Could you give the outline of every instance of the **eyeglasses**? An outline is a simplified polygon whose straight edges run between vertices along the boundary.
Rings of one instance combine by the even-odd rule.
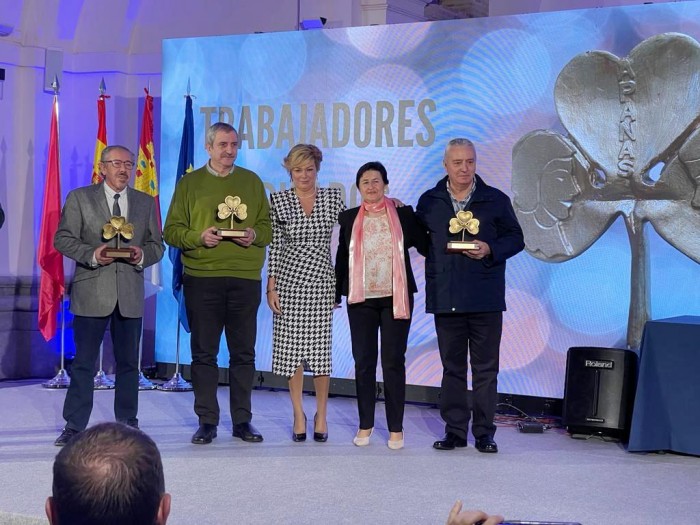
[[[129,161],[113,160],[104,160],[103,163],[110,163],[113,167],[117,169],[121,169],[123,167],[129,170],[133,169],[135,165],[134,162]]]

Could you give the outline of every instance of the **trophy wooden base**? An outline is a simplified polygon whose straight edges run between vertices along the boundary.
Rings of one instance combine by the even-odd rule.
[[[467,250],[473,250],[477,249],[477,244],[472,241],[452,241],[447,243],[447,251],[450,252],[460,253]]]
[[[220,237],[233,239],[234,238],[242,238],[246,236],[247,232],[246,230],[228,229],[218,229],[216,233]]]
[[[115,258],[123,258],[130,259],[132,256],[132,251],[128,248],[106,248],[103,253],[104,257]]]

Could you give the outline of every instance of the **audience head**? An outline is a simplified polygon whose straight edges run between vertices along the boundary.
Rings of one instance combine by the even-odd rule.
[[[57,455],[54,463],[52,496],[46,501],[46,511],[51,525],[88,525],[92,524],[109,525],[125,524],[138,525],[162,525],[166,523],[170,508],[170,495],[165,492],[163,467],[159,451],[152,439],[140,431],[119,423],[103,423],[92,427],[76,435]]]

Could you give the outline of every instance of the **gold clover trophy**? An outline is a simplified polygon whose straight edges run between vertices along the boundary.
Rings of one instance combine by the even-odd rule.
[[[241,199],[237,196],[227,196],[224,201],[218,205],[218,210],[217,217],[222,220],[226,219],[230,217],[230,228],[219,228],[216,233],[220,236],[226,238],[241,238],[246,236],[246,229],[234,229],[234,218],[242,221],[247,218],[247,205],[241,202]]]
[[[473,236],[477,235],[479,231],[479,220],[473,217],[472,211],[458,211],[455,218],[451,218],[449,224],[449,232],[452,234],[462,233],[462,239],[459,241],[449,241],[447,244],[447,251],[452,252],[462,252],[466,250],[472,250],[477,249],[477,244],[472,240],[465,240],[465,232]]]
[[[117,216],[112,216],[109,222],[103,226],[103,238],[108,241],[116,237],[116,247],[107,247],[104,252],[104,256],[112,258],[131,258],[132,253],[130,248],[121,248],[121,239],[130,240],[134,237],[134,227],[132,223],[127,223],[125,217]]]

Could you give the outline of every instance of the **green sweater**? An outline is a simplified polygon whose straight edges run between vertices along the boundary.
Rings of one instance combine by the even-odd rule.
[[[177,184],[167,216],[163,234],[164,240],[170,245],[182,250],[181,258],[186,274],[198,277],[235,277],[261,281],[261,271],[265,257],[265,247],[271,240],[272,235],[268,200],[262,181],[254,172],[237,166],[227,177],[218,177],[210,173],[206,166],[184,175]],[[216,247],[208,248],[202,244],[201,232],[212,226],[230,228],[230,218],[220,220],[217,216],[218,206],[228,196],[238,196],[247,207],[247,218],[242,221],[234,218],[234,228],[252,227],[257,235],[251,247],[243,247],[230,240],[224,239]]]

